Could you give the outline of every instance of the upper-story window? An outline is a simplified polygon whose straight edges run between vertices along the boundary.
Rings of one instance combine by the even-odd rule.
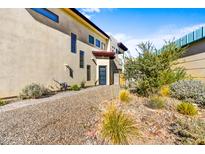
[[[100,40],[96,39],[96,46],[100,48]]]
[[[115,52],[115,48],[116,47],[112,46],[112,52]]]
[[[76,34],[72,33],[71,34],[71,52],[76,53],[76,46],[77,38]]]
[[[55,22],[59,22],[59,18],[56,14],[52,12],[47,9],[43,8],[31,8],[32,10],[44,16],[45,17],[46,17]]]
[[[89,36],[89,43],[94,45],[94,37],[90,35]]]
[[[80,68],[84,68],[84,51],[80,51]]]
[[[105,50],[105,45],[102,41],[101,43],[101,49],[104,50]]]

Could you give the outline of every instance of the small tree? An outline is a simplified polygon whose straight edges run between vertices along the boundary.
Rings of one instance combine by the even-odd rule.
[[[179,68],[179,67],[172,68],[172,66],[176,64],[175,61],[185,52],[184,48],[178,48],[175,44],[174,42],[165,42],[165,44],[161,50],[157,50],[150,42],[145,42],[147,43],[142,43],[138,45],[139,50],[136,51],[140,54],[137,58],[126,58],[125,69],[125,75],[128,80],[134,80],[136,84],[136,89],[137,93],[141,95],[146,96],[155,92],[162,86],[179,80],[184,78],[186,74],[183,68]]]

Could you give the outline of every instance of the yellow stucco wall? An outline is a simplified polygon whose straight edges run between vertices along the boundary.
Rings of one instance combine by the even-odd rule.
[[[199,53],[201,54],[197,54],[190,56],[179,59],[179,64],[176,66],[181,66],[185,68],[188,74],[190,74],[193,78],[205,81],[205,53]]]

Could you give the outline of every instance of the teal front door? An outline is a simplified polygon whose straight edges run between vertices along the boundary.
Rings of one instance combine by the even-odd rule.
[[[106,85],[106,72],[107,74],[106,70],[106,66],[99,66],[99,85]]]

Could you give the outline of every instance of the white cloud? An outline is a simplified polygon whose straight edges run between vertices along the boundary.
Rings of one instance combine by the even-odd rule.
[[[161,28],[159,32],[158,30],[156,33],[151,34],[148,36],[144,38],[139,38],[132,36],[124,34],[125,33],[112,34],[117,40],[122,42],[128,47],[130,51],[132,56],[136,56],[138,55],[136,51],[136,45],[142,42],[150,41],[154,44],[157,49],[161,48],[164,43],[165,40],[170,40],[177,39],[200,27],[205,26],[205,23],[201,24],[199,24],[182,28],[180,28],[180,29],[172,25],[171,25],[164,27]]]
[[[91,19],[91,15],[89,15],[85,13],[81,12],[86,18]]]
[[[83,8],[82,11],[86,13],[96,13],[94,12],[99,13],[100,11],[100,9],[98,8]]]
[[[89,19],[91,19],[91,17],[92,17],[94,13],[100,13],[101,10],[98,8],[83,8],[79,10],[81,13]]]

